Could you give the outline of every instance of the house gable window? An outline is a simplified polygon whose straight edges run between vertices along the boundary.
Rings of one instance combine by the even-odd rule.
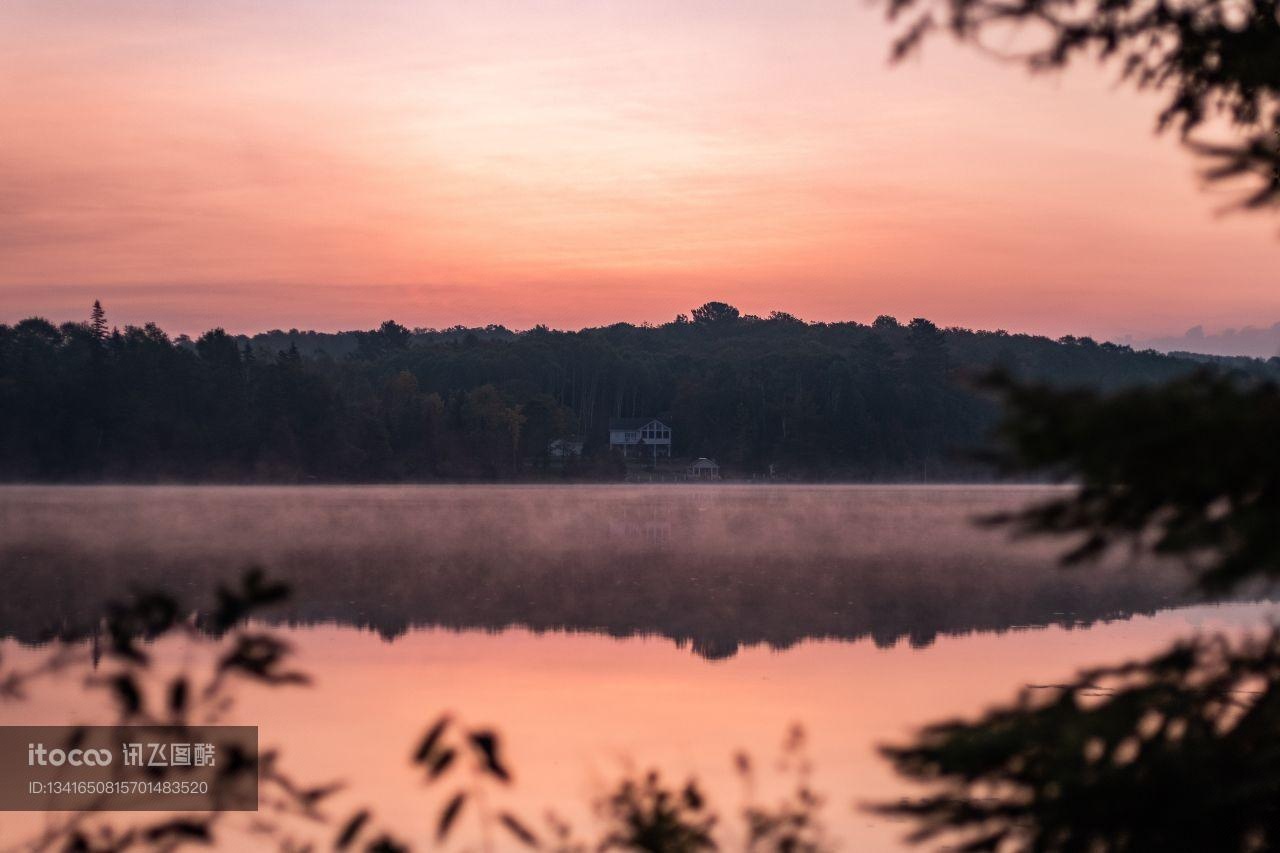
[[[645,440],[670,440],[671,435],[670,430],[659,422],[654,421],[644,427],[642,431],[642,435]]]

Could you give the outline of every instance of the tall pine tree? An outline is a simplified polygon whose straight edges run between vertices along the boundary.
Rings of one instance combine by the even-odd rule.
[[[91,309],[90,322],[90,326],[94,336],[99,342],[105,344],[108,337],[108,327],[105,312],[99,300],[95,300]]]

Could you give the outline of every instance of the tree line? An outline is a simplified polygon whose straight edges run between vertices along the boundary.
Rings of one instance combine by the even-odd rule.
[[[676,456],[714,456],[731,476],[764,474],[810,479],[970,479],[989,473],[972,455],[997,419],[998,406],[966,380],[996,366],[1025,378],[1105,390],[1169,380],[1203,367],[1193,361],[1096,341],[938,327],[925,319],[810,324],[782,312],[756,318],[714,301],[661,326],[618,324],[572,332],[545,328],[409,329],[390,320],[374,330],[330,334],[274,331],[246,338],[215,328],[197,338],[171,337],[154,324],[113,328],[97,302],[87,322],[52,323],[40,317],[0,326],[0,478],[11,481],[414,481],[543,477],[618,479],[627,467],[607,446],[610,417],[660,416],[673,427]],[[557,438],[576,438],[584,444],[581,458],[552,459],[547,446]],[[1270,376],[1280,373],[1280,360],[1232,365],[1230,369]]]

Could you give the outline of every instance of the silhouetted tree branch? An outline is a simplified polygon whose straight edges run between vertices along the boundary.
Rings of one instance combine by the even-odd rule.
[[[1116,65],[1122,78],[1135,86],[1167,93],[1165,104],[1157,116],[1157,129],[1174,128],[1192,150],[1208,159],[1207,179],[1247,178],[1251,185],[1238,203],[1252,209],[1280,204],[1280,8],[1274,0],[1002,0],[888,0],[889,19],[907,22],[892,51],[898,61],[916,51],[926,39],[940,30],[1034,71],[1057,70],[1085,57]],[[1191,135],[1213,125],[1216,120],[1226,124],[1234,141],[1216,141]],[[999,52],[990,46],[996,39],[1021,46]]]
[[[1272,383],[1243,381],[1233,377],[1201,373],[1160,386],[1136,388],[1106,396],[1089,390],[1061,391],[1039,384],[1021,384],[999,374],[988,383],[1004,396],[1008,408],[999,430],[1003,448],[994,458],[1006,472],[1048,471],[1079,486],[1063,496],[989,521],[1012,524],[1024,534],[1069,534],[1081,537],[1067,560],[1093,558],[1118,543],[1188,560],[1201,587],[1219,593],[1249,579],[1280,577],[1280,441],[1280,387]]]
[[[937,842],[955,850],[1124,851],[1249,851],[1274,849],[1280,837],[1280,635],[1231,643],[1221,637],[1182,641],[1154,658],[1084,671],[1067,685],[1024,690],[1015,704],[994,710],[974,721],[954,721],[930,725],[913,745],[882,750],[900,772],[934,791],[923,798],[878,806],[877,812],[911,819],[917,825],[910,840]]]

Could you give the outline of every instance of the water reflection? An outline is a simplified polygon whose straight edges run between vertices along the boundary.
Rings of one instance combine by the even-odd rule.
[[[786,648],[809,638],[852,640],[870,636],[882,648],[906,638],[915,647],[929,646],[938,636],[1051,624],[1074,626],[1192,602],[1183,574],[1174,567],[1112,565],[1062,571],[1045,543],[1010,545],[999,532],[973,528],[971,517],[1032,500],[1038,490],[1005,488],[720,487],[467,487],[269,488],[72,488],[12,487],[0,489],[0,564],[5,567],[5,595],[0,598],[0,635],[30,642],[92,627],[104,601],[132,586],[167,589],[185,600],[203,600],[206,591],[251,562],[293,583],[296,597],[276,618],[293,625],[332,623],[371,629],[392,640],[412,628],[565,630],[614,636],[661,635],[711,660],[734,656],[744,644]]]
[[[1192,601],[1176,567],[1107,565],[1067,572],[1055,566],[1051,543],[1009,545],[1001,533],[973,528],[970,517],[1034,499],[1035,489],[675,487],[533,488],[13,488],[0,489],[0,654],[9,666],[31,666],[49,653],[19,645],[92,626],[103,601],[131,586],[167,588],[185,601],[207,601],[210,588],[255,561],[293,582],[296,597],[277,615],[314,685],[302,691],[244,690],[231,721],[259,726],[263,742],[279,747],[302,779],[348,781],[336,804],[343,814],[375,802],[390,824],[409,834],[423,827],[423,792],[405,757],[428,721],[445,709],[502,731],[519,781],[509,801],[519,813],[537,815],[551,805],[578,826],[591,827],[590,799],[618,777],[627,759],[702,780],[724,815],[738,808],[738,782],[729,757],[742,748],[763,757],[792,722],[807,725],[817,761],[815,787],[830,796],[829,825],[849,850],[900,851],[906,827],[854,808],[906,792],[875,746],[908,738],[917,726],[951,715],[971,715],[1028,683],[1056,683],[1082,666],[1149,653],[1198,622],[1213,630],[1256,624],[1273,610],[1264,605],[1207,606],[1126,619]],[[60,679],[19,703],[0,704],[0,724],[101,721],[105,709],[87,704],[81,679]],[[31,835],[47,816],[7,815],[0,843]],[[174,643],[153,650],[162,668],[188,666],[190,649]],[[1002,635],[1023,626],[1060,626]]]

